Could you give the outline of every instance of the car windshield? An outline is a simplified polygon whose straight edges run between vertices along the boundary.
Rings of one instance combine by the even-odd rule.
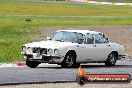
[[[66,42],[70,42],[79,43],[81,39],[82,41],[83,39],[83,34],[74,32],[70,32],[60,31],[61,32],[56,32],[51,35],[50,40],[53,41],[57,41]]]

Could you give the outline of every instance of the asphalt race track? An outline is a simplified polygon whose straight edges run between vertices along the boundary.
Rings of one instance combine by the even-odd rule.
[[[14,84],[37,83],[56,82],[75,82],[76,80],[76,76],[78,69],[79,68],[62,68],[58,65],[53,65],[49,64],[45,65],[42,64],[36,68],[20,67],[8,67],[0,68],[0,85],[10,84]],[[87,71],[85,72],[92,74],[90,73],[99,74],[130,74],[132,77],[132,59],[126,59],[128,60],[123,60],[117,61],[117,62],[116,66],[108,67],[104,66],[104,64],[89,63],[84,65],[83,64],[83,68]]]

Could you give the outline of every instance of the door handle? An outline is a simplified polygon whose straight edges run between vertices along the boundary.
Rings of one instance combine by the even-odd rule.
[[[111,45],[106,45],[109,46]]]

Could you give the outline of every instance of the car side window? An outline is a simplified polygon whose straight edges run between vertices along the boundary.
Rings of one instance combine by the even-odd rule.
[[[76,35],[76,42],[80,44],[82,44],[84,40],[84,35],[80,33],[75,33]]]
[[[94,34],[95,38],[95,42],[96,44],[103,43],[108,43],[108,41],[106,37],[100,33],[98,34]]]
[[[73,33],[67,32],[63,32],[62,36],[64,37],[61,39],[66,41],[64,42],[68,42],[69,41],[74,42],[75,41],[75,37],[74,37]]]
[[[93,44],[94,42],[94,40],[93,35],[88,33],[86,36],[85,43],[86,44]]]

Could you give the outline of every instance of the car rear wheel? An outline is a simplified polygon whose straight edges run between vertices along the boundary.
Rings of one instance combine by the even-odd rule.
[[[63,62],[61,64],[62,67],[74,67],[76,63],[76,57],[74,53],[69,53],[71,52],[67,53],[65,57]]]
[[[112,54],[109,54],[107,61],[105,63],[106,66],[115,66],[116,61],[117,59],[117,55],[114,53],[110,53]]]
[[[26,60],[26,65],[31,68],[36,68],[40,63],[39,62],[31,61],[27,59]]]

